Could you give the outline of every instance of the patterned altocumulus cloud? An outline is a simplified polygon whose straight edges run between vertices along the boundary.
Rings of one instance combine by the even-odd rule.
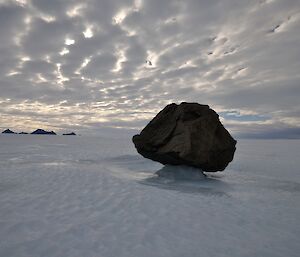
[[[83,0],[0,0],[0,113],[1,129],[9,127],[18,130],[29,130],[39,127],[61,130],[74,130],[94,133],[112,128],[141,128],[165,105],[172,102],[190,101],[208,104],[218,112],[226,127],[236,135],[264,137],[299,137],[300,87],[300,2],[295,0],[255,0],[251,1],[229,0]]]

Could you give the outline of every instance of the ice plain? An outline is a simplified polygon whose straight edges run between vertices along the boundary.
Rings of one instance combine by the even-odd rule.
[[[300,247],[300,157],[300,140],[238,140],[236,155],[233,161],[224,172],[208,174],[206,178],[195,181],[169,178],[160,178],[153,174],[163,166],[137,155],[129,135],[124,135],[112,138],[82,136],[78,137],[17,135],[0,135],[0,257],[54,257],[201,257],[217,257],[221,256],[240,257],[248,256],[277,257],[299,257]]]

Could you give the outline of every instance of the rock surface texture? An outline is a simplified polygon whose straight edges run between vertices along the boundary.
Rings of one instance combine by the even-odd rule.
[[[153,120],[143,129],[139,135],[135,135],[132,140],[138,152],[143,156],[152,160],[157,161],[163,164],[180,165],[186,165],[199,168],[204,171],[210,172],[223,171],[229,163],[233,160],[236,142],[229,133],[223,126],[219,120],[218,114],[207,105],[201,105],[197,103],[186,103],[184,102],[179,105],[173,103],[167,106],[155,116]]]

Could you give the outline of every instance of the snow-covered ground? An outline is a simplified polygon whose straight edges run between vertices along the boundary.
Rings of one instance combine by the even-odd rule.
[[[283,257],[299,256],[300,248],[300,140],[239,140],[234,160],[223,173],[214,173],[205,178],[194,181],[159,178],[153,174],[163,166],[145,159],[137,154],[129,137],[118,138],[50,136],[13,135],[0,135],[0,257],[45,257],[49,256],[68,257],[215,257],[223,256],[230,257],[258,256]]]

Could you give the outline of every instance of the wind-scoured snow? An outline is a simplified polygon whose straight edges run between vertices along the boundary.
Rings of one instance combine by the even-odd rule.
[[[137,154],[129,137],[116,139],[96,137],[79,137],[12,135],[0,135],[0,256],[7,257],[99,257],[212,257],[227,256],[234,257],[253,256],[288,257],[299,256],[300,248],[300,177],[299,140],[239,140],[234,161],[222,173],[212,173],[197,181],[159,176],[154,174],[164,166],[141,157]]]

